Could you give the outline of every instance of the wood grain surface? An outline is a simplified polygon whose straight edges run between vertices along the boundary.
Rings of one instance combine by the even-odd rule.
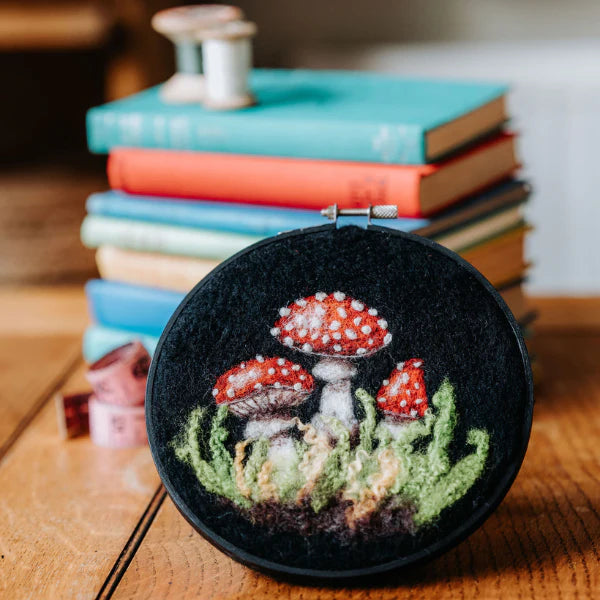
[[[52,402],[47,402],[42,410],[5,456],[0,467],[0,597],[13,600],[37,598],[43,599],[94,598],[109,575],[157,490],[159,483],[148,448],[116,450],[95,447],[87,436],[64,442],[58,436],[55,410]],[[66,390],[75,391],[87,388],[81,365],[68,382]]]
[[[548,319],[544,334],[538,336],[534,347],[544,368],[544,379],[539,387],[531,442],[524,466],[506,499],[483,527],[458,547],[428,565],[347,588],[319,588],[280,582],[245,568],[223,555],[194,532],[164,495],[147,449],[113,451],[95,447],[86,436],[65,443],[59,438],[51,395],[66,380],[65,392],[87,389],[78,352],[80,331],[86,318],[81,288],[36,288],[0,290],[0,383],[3,394],[0,403],[0,440],[10,441],[0,459],[0,598],[14,600],[34,598],[148,599],[285,598],[303,600],[399,598],[501,599],[590,599],[600,597],[600,347],[600,330],[591,326],[600,322],[600,306],[588,310],[589,327],[582,327],[580,315],[574,316],[575,329]],[[553,313],[567,315],[571,301],[543,300]]]
[[[86,319],[85,302],[80,288],[67,286],[59,288],[0,288],[0,459],[35,415],[45,400],[61,385],[80,357],[81,331]]]
[[[444,556],[428,565],[351,588],[333,589],[305,587],[278,582],[239,565],[208,544],[181,517],[170,500],[166,500],[115,592],[114,598],[215,599],[252,598],[256,600],[278,597],[299,599],[452,598],[460,599],[553,598],[598,598],[600,593],[600,456],[598,448],[600,434],[600,335],[542,335],[538,345],[547,376],[538,396],[530,448],[516,483],[496,513],[469,539]]]

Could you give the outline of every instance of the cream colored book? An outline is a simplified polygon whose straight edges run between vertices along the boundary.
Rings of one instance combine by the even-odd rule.
[[[187,292],[219,264],[218,260],[203,259],[172,255],[140,252],[109,246],[101,246],[96,253],[96,261],[100,274],[104,279],[124,282],[183,292]]]

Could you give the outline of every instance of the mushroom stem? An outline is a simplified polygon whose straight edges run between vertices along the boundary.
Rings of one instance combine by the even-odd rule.
[[[289,416],[282,417],[278,416],[267,417],[266,418],[249,420],[244,431],[246,439],[257,438],[269,438],[268,460],[272,462],[274,466],[279,469],[283,469],[287,468],[298,460],[292,438],[287,431],[296,425],[296,419]]]
[[[267,417],[251,419],[247,422],[244,433],[246,438],[273,438],[281,434],[295,425],[295,419],[289,416],[283,417],[272,416],[271,418]]]
[[[321,394],[319,412],[312,418],[312,424],[318,429],[327,431],[331,434],[331,429],[327,424],[327,419],[332,417],[340,421],[348,430],[352,430],[357,424],[354,412],[351,391],[351,380],[356,374],[356,369],[349,360],[337,358],[324,358],[311,370],[314,376],[326,382]]]

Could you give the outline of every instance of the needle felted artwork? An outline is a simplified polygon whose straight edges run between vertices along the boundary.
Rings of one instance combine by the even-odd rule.
[[[330,226],[286,233],[251,246],[216,269],[187,296],[164,331],[151,368],[146,400],[149,441],[161,478],[179,510],[202,535],[235,559],[267,572],[322,579],[345,578],[373,574],[425,560],[453,546],[479,526],[503,498],[519,469],[528,441],[533,404],[531,375],[524,344],[512,315],[488,282],[458,256],[427,240],[381,227]]]

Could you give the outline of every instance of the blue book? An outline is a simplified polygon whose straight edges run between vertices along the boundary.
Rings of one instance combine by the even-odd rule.
[[[91,109],[87,116],[88,144],[92,152],[106,153],[116,146],[170,149],[398,164],[419,164],[436,161],[500,127],[507,118],[504,97],[506,86],[487,83],[460,82],[408,79],[367,73],[299,70],[254,70],[250,78],[251,87],[258,100],[257,106],[235,111],[211,111],[199,105],[174,105],[163,102],[156,87],[124,99]]]
[[[89,363],[93,363],[114,349],[135,340],[139,340],[152,356],[158,343],[159,338],[155,336],[150,336],[142,333],[119,329],[110,328],[95,324],[86,328],[83,338],[82,347],[83,358]]]
[[[119,329],[145,335],[156,337],[160,336],[172,314],[183,299],[185,294],[168,290],[146,287],[98,279],[87,281],[85,291],[91,316],[94,321],[102,326],[114,329]]]
[[[283,231],[326,224],[327,220],[317,211],[197,200],[186,200],[133,195],[118,190],[92,194],[87,201],[87,212],[91,215],[135,222],[143,222],[184,228],[181,233],[198,229],[260,237],[274,236]],[[441,212],[430,218],[402,218],[373,222],[384,226],[434,238],[439,234],[470,222],[524,200],[529,192],[525,182],[510,180]],[[364,226],[365,217],[343,217],[340,224]],[[92,247],[99,245],[99,240],[89,240],[83,235],[84,241],[89,242]],[[163,251],[168,250],[168,245],[164,242],[161,247]],[[111,243],[108,238],[101,243]],[[159,237],[156,231],[152,239]]]
[[[264,237],[276,235],[283,231],[327,224],[327,220],[317,211],[206,201],[195,201],[134,195],[112,190],[105,192],[92,194],[87,201],[86,207],[88,214],[186,227],[253,235]],[[428,224],[431,220],[418,218],[401,218],[390,221],[386,221],[384,225],[406,231],[412,231]],[[364,217],[349,218],[344,218],[344,224],[364,225]]]

